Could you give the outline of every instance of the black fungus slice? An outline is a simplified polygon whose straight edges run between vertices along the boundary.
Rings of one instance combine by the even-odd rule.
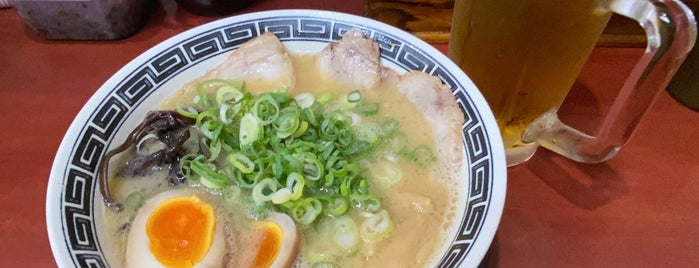
[[[134,146],[149,133],[157,136],[159,140],[165,144],[164,148],[148,155],[142,156],[131,164],[132,172],[144,174],[154,167],[161,166],[167,166],[170,170],[170,183],[174,184],[183,180],[183,176],[177,174],[179,169],[179,160],[184,152],[183,144],[189,139],[190,135],[187,129],[195,123],[194,119],[183,116],[175,111],[170,111],[159,110],[149,112],[141,123],[130,133],[122,144],[105,154],[100,161],[98,169],[98,178],[100,185],[100,191],[106,206],[117,211],[123,210],[123,205],[115,201],[110,192],[108,175],[109,163],[112,157]]]

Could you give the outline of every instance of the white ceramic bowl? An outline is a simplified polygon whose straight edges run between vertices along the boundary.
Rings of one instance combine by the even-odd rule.
[[[46,206],[47,226],[52,250],[59,267],[114,267],[119,265],[109,263],[109,245],[98,236],[101,218],[99,212],[103,209],[96,176],[98,163],[102,155],[115,146],[143,119],[145,113],[186,82],[193,80],[222,61],[228,53],[244,42],[266,31],[275,32],[290,52],[314,52],[339,39],[344,32],[352,28],[359,28],[379,43],[383,64],[400,71],[421,70],[439,77],[452,89],[457,101],[465,116],[462,133],[465,150],[457,221],[453,223],[453,235],[444,252],[431,263],[439,267],[472,267],[478,265],[486,253],[495,234],[504,204],[506,185],[506,167],[504,152],[496,122],[487,104],[470,79],[444,55],[433,47],[410,34],[388,25],[362,17],[334,12],[310,10],[280,10],[246,14],[227,18],[203,25],[175,36],[150,49],[126,65],[100,87],[79,113],[65,135],[54,161],[48,186]]]

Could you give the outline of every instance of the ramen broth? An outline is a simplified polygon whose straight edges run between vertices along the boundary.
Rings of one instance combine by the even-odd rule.
[[[361,247],[358,253],[338,260],[342,267],[423,267],[429,265],[435,255],[443,250],[455,218],[457,171],[449,169],[461,166],[438,161],[428,168],[398,158],[393,160],[404,177],[393,185],[385,185],[369,180],[371,190],[382,198],[382,206],[388,211],[393,222],[393,230],[387,238],[379,241],[370,247]],[[434,145],[434,137],[426,117],[393,85],[382,83],[378,88],[362,92],[363,97],[373,100],[381,100],[380,113],[394,118],[400,122],[401,130],[408,135],[411,143]],[[255,244],[251,241],[252,223],[241,204],[226,202],[219,196],[210,194],[198,187],[192,187],[185,184],[176,187],[189,187],[198,192],[200,197],[215,207],[219,219],[223,219],[228,226],[226,230],[229,247],[227,254],[231,267],[238,267],[254,254],[254,248],[245,246]],[[291,55],[296,79],[295,87],[287,90],[291,96],[306,92],[310,92],[317,96],[323,92],[333,92],[337,97],[352,90],[332,81],[321,78],[314,63],[315,55]],[[111,180],[112,192],[118,200],[124,200],[133,191],[141,191],[146,198],[168,189],[165,172],[152,174],[150,178],[116,178]],[[107,210],[105,214],[106,231],[113,235],[112,240],[119,256],[124,256],[128,231],[126,227],[133,218],[136,211],[125,211],[117,213]],[[323,239],[313,227],[304,228],[298,225],[301,236],[301,244],[297,266],[304,267],[311,266],[302,259],[308,251],[322,248]],[[179,105],[191,103],[195,94],[194,90],[181,90],[162,103],[161,109],[174,109]],[[255,81],[246,81],[246,90],[254,94],[275,89]],[[368,169],[372,172],[381,172],[375,168],[388,159],[382,159]],[[351,217],[361,217],[355,212],[350,212]]]

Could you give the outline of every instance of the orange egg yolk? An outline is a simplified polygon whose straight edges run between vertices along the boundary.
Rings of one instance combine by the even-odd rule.
[[[266,222],[261,226],[262,235],[254,265],[255,268],[266,268],[271,266],[274,262],[280,250],[281,245],[283,237],[283,232],[280,226],[275,223],[271,222]]]
[[[213,241],[215,225],[215,216],[212,207],[195,196],[174,198],[161,203],[149,217],[146,226],[146,230],[150,243],[150,249],[154,257],[162,264],[167,267],[191,267],[205,257]]]

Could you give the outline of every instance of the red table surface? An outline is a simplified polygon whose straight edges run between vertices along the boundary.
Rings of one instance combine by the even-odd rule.
[[[493,267],[699,267],[699,114],[680,106],[663,91],[640,124],[635,134],[616,157],[605,163],[592,165],[577,164],[542,149],[527,163],[508,170],[507,196],[501,223],[487,259],[487,266]],[[55,267],[48,241],[45,219],[45,195],[51,165],[58,146],[71,121],[95,90],[125,64],[150,47],[178,33],[216,18],[195,16],[179,10],[174,20],[168,20],[161,9],[156,9],[142,30],[125,40],[100,42],[41,40],[26,28],[14,9],[2,9],[0,15],[0,122],[3,127],[0,136],[0,261],[4,267]],[[637,48],[596,48],[561,111],[561,117],[572,125],[588,130],[593,129],[624,78],[644,50]],[[243,12],[285,8],[307,8],[333,10],[363,15],[363,1],[315,0],[259,0]],[[443,52],[446,45],[434,45]]]

